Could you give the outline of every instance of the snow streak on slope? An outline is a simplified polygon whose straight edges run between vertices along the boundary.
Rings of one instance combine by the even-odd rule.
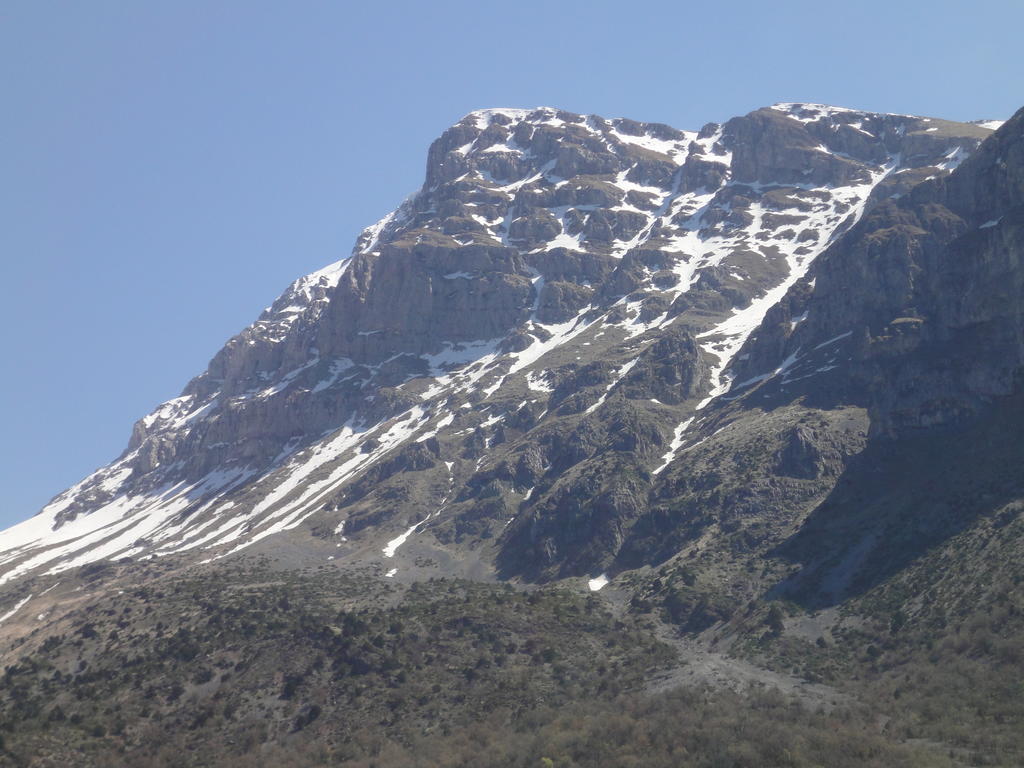
[[[26,604],[30,601],[33,596],[34,595],[30,594],[17,603],[12,609],[0,616],[0,624],[13,616]]]
[[[216,471],[197,483],[168,484],[144,495],[134,495],[127,489],[88,515],[81,515],[61,525],[57,524],[58,516],[69,500],[55,501],[35,517],[6,531],[3,540],[5,547],[0,564],[18,560],[17,565],[0,576],[0,584],[44,565],[51,565],[46,573],[55,573],[98,560],[133,556],[147,548],[148,541],[162,530],[172,525],[175,516],[204,498],[218,498],[226,490],[241,483],[251,474],[244,469],[232,471]]]
[[[840,228],[833,225],[835,205],[831,211],[822,211],[811,217],[808,224],[821,232],[828,232],[821,245],[810,253],[798,255],[796,242],[783,242],[778,246],[785,256],[788,273],[784,280],[746,307],[734,310],[733,316],[697,336],[707,340],[702,347],[718,359],[711,373],[711,393],[697,408],[701,409],[713,399],[729,390],[731,379],[728,373],[728,365],[752,332],[761,324],[765,315],[807,271],[813,261],[832,241]],[[882,169],[872,173],[869,181],[863,184],[832,189],[833,201],[851,211],[841,227],[842,232],[854,225],[862,215],[869,196],[876,185],[900,166],[897,158],[892,160]]]

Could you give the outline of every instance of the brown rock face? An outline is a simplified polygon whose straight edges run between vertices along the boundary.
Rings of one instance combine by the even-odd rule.
[[[383,246],[380,253],[357,255],[325,314],[318,341],[322,354],[376,364],[400,352],[416,355],[440,351],[440,342],[500,338],[528,317],[535,293],[522,260],[515,250],[498,246],[471,245],[457,248],[423,244],[406,246]]]
[[[641,354],[637,362],[621,382],[620,391],[627,398],[639,399],[652,397],[666,404],[677,404],[706,394],[708,369],[696,340],[686,330],[678,329],[666,334],[651,345]]]
[[[856,162],[819,149],[821,142],[801,123],[773,109],[762,109],[743,117],[733,118],[724,127],[726,141],[733,149],[733,178],[741,182],[808,183],[814,185],[828,183],[842,185],[865,176],[867,169]]]

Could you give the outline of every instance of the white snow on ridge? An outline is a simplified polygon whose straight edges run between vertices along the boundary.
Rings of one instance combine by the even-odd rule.
[[[145,428],[149,429],[158,422],[163,421],[167,421],[178,416],[181,410],[186,407],[194,399],[194,395],[185,395],[171,399],[161,404],[152,412],[142,418],[142,422]]]
[[[854,109],[831,105],[812,103],[790,102],[781,102],[772,105],[768,108],[778,111],[783,112],[794,119],[804,122],[815,122],[824,118],[831,118],[836,115],[843,114],[884,115],[911,118],[916,116],[899,113],[888,113]]]
[[[1007,121],[1003,120],[979,120],[975,121],[972,121],[972,123],[981,127],[994,131],[999,129]]]
[[[802,122],[814,122],[820,119],[832,117],[833,115],[845,113],[857,113],[861,111],[848,108],[814,103],[788,102],[780,102],[770,106],[771,109],[785,113],[789,116]]]
[[[502,116],[517,122],[523,120],[532,112],[547,110],[554,112],[551,108],[538,107],[533,109],[511,108],[489,108],[471,111],[464,119],[473,118],[478,129],[485,130],[491,123],[495,116]]]
[[[315,319],[328,301],[328,293],[337,286],[351,262],[351,258],[345,258],[317,270],[294,281],[243,333],[276,344],[284,339],[300,317]]]
[[[401,207],[389,213],[377,222],[365,229],[359,238],[359,242],[366,242],[358,252],[364,254],[372,252],[378,245],[380,237],[388,226],[398,218]]]
[[[647,134],[639,136],[623,133],[613,128],[609,134],[621,143],[630,144],[652,151],[667,155],[680,165],[685,159],[689,142],[696,138],[696,133],[690,133],[684,132],[684,137],[679,139],[661,139]]]
[[[350,258],[344,258],[332,263],[301,278],[293,284],[296,291],[300,291],[309,297],[309,291],[316,286],[335,288],[350,262]]]

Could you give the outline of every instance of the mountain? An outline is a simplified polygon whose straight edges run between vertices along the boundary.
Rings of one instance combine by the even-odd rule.
[[[136,423],[124,454],[0,537],[0,765],[530,765],[1008,765],[1022,762],[1024,638],[1024,483],[1020,478],[1024,421],[1024,109],[1005,122],[968,123],[787,102],[693,131],[547,109],[475,111],[430,145],[424,187],[359,237],[351,257],[298,280],[176,397]]]
[[[571,497],[588,493],[616,521],[650,481],[657,485],[693,429],[682,426],[728,391],[739,348],[770,309],[804,278],[818,256],[875,204],[954,168],[991,132],[982,126],[801,104],[782,104],[694,132],[553,110],[485,110],[467,116],[431,145],[424,188],[360,236],[351,257],[298,280],[249,327],[228,342],[184,392],[139,421],[122,456],[53,500],[39,515],[0,537],[4,582],[32,572],[55,573],[98,560],[189,553],[208,559],[238,552],[284,532],[319,556],[375,558],[403,533],[471,547],[485,564],[497,555],[503,569],[581,573],[611,565],[623,534],[589,518],[579,536],[601,551],[560,555],[546,536],[540,553],[517,565],[521,539],[552,523],[565,533]],[[624,463],[652,480],[626,484],[614,493],[573,489]]]

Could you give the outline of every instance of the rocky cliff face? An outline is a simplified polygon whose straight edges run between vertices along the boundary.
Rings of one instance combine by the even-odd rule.
[[[764,325],[752,336],[737,367],[737,377],[756,385],[782,365],[789,377],[828,356],[836,359],[822,366],[848,377],[844,395],[870,406],[873,432],[894,437],[922,427],[961,422],[993,401],[1017,391],[1022,363],[1021,205],[1024,180],[1024,113],[1016,114],[951,176],[939,175],[916,184],[908,193],[882,201],[840,242],[812,267],[805,281],[768,313]]]
[[[469,115],[432,143],[424,188],[360,237],[351,257],[296,281],[254,324],[229,341],[185,391],[137,423],[124,455],[52,501],[38,516],[0,535],[0,580],[66,569],[99,559],[175,555],[207,559],[284,544],[311,562],[328,557],[429,571],[428,562],[542,579],[620,569],[670,556],[717,533],[731,542],[730,520],[805,507],[829,491],[849,457],[861,451],[869,421],[856,407],[871,404],[873,431],[942,419],[972,398],[1008,391],[1016,374],[1021,329],[1018,307],[992,313],[990,291],[1017,292],[1020,204],[1019,115],[971,157],[990,130],[975,125],[799,104],[782,104],[695,131],[552,110],[486,110]],[[880,395],[886,360],[942,357],[941,344],[960,344],[980,327],[1017,356],[998,366],[962,365],[911,394]],[[798,379],[845,393],[824,416],[786,408],[765,419],[749,393]],[[851,383],[826,376],[847,357],[859,362]],[[920,375],[908,361],[900,382]]]

